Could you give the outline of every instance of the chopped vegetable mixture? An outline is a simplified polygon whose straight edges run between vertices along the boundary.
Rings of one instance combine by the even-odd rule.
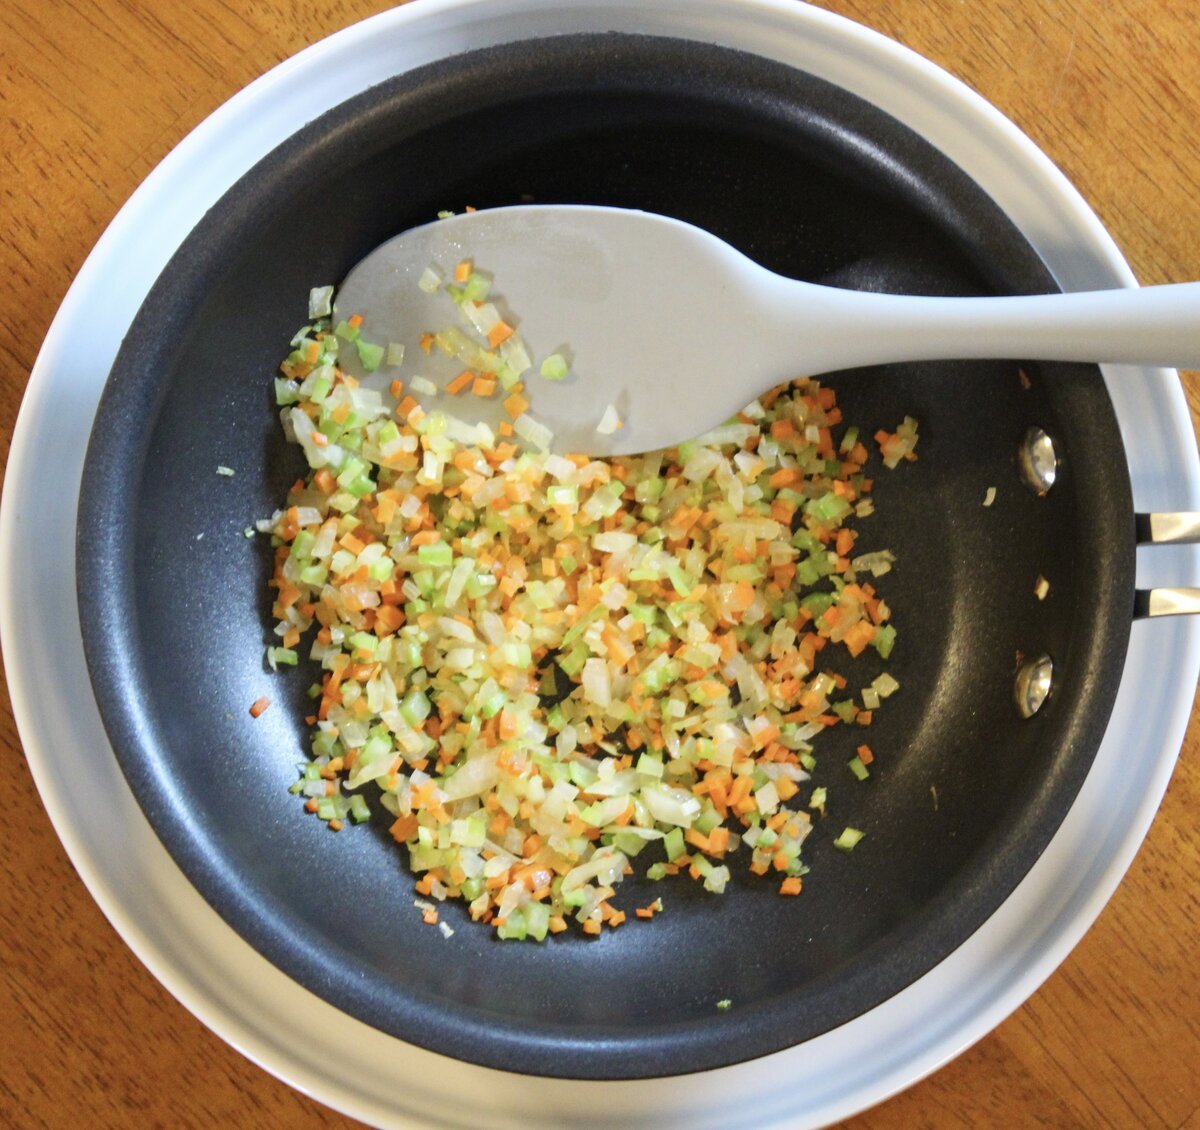
[[[331,828],[369,819],[376,796],[389,815],[392,836],[407,849],[426,921],[439,925],[436,903],[459,898],[503,939],[541,939],[575,925],[592,936],[627,921],[613,896],[635,864],[655,880],[682,873],[720,894],[734,864],[777,879],[781,895],[801,893],[801,847],[827,802],[826,789],[806,790],[816,736],[838,723],[865,726],[899,683],[886,673],[856,692],[824,662],[834,650],[889,656],[896,638],[888,605],[871,582],[892,567],[890,552],[857,554],[854,521],[872,513],[868,448],[855,427],[844,427],[833,390],[805,380],[775,389],[708,436],[665,452],[600,460],[519,449],[503,435],[422,406],[396,377],[389,396],[360,385],[337,366],[338,350],[353,346],[367,368],[403,363],[403,350],[371,345],[361,319],[329,325],[330,292],[315,290],[309,316],[322,315],[298,334],[275,387],[287,436],[302,447],[311,470],[267,523],[275,549],[272,667],[296,664],[303,639],[323,674],[312,690],[312,755],[294,789]],[[447,273],[431,265],[419,285],[450,292],[479,341],[456,328],[425,336],[474,356],[515,340],[511,326],[480,314],[486,293],[473,264]],[[466,369],[450,394],[515,395],[509,415],[526,422],[529,393],[508,370]],[[887,466],[915,457],[916,422],[874,436]],[[546,380],[562,379],[568,363],[555,353],[539,369]],[[850,767],[864,777],[874,756],[864,744]],[[629,912],[646,921],[664,910],[662,898]],[[864,833],[848,827],[834,844],[849,851]]]

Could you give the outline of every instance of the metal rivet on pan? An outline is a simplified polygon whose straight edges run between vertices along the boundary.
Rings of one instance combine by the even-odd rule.
[[[1049,656],[1044,654],[1036,658],[1024,661],[1019,668],[1016,675],[1014,690],[1017,708],[1022,717],[1031,718],[1041,709],[1050,693],[1053,679],[1053,662]]]
[[[1018,452],[1018,465],[1022,479],[1029,488],[1039,495],[1044,494],[1055,484],[1058,462],[1053,442],[1044,430],[1033,426],[1026,434]]]

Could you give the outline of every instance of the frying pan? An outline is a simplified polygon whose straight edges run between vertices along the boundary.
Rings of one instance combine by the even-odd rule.
[[[815,783],[829,785],[834,815],[805,844],[811,873],[801,899],[774,898],[773,884],[741,874],[721,899],[689,883],[625,885],[633,901],[663,896],[667,913],[592,941],[569,935],[540,946],[501,944],[449,906],[450,940],[420,922],[405,862],[381,823],[333,836],[286,792],[307,749],[303,722],[313,670],[267,674],[269,548],[241,531],[276,506],[303,465],[279,434],[269,380],[316,284],[338,280],[377,243],[447,207],[574,201],[660,210],[708,228],[778,272],[835,285],[930,294],[1023,293],[1052,288],[1043,265],[995,204],[945,157],[879,110],[824,82],[761,58],[692,42],[609,34],[517,43],[451,58],[376,87],[307,126],[247,174],[201,221],[152,288],[113,366],[89,449],[78,522],[79,603],[89,670],[114,751],[152,825],[191,881],[248,941],[305,987],[380,1030],[442,1053],[505,1070],[591,1079],[667,1075],[733,1063],[798,1043],[870,1010],[933,967],[981,925],[1028,871],[1058,826],[1087,774],[1116,693],[1133,612],[1134,517],[1119,431],[1097,368],[993,363],[896,365],[833,378],[846,418],[872,431],[911,414],[921,419],[921,461],[877,480],[877,514],[862,524],[863,548],[892,548],[900,563],[883,585],[901,635],[888,668],[902,684],[870,734],[879,769],[861,785],[844,768],[858,734],[830,732],[818,747]],[[1056,483],[1040,496],[1020,483],[1017,454],[1031,427],[1049,433],[1059,456]],[[1054,690],[1031,719],[1012,704],[1017,656],[1052,656]],[[869,833],[849,857],[830,845],[847,823]],[[254,722],[245,708],[265,692],[276,706]],[[1052,583],[1045,601],[1033,595],[1039,576]]]

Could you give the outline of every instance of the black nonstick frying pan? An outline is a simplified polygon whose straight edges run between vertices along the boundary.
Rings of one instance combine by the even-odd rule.
[[[119,761],[155,830],[193,883],[243,936],[295,980],[355,1016],[404,1040],[466,1060],[524,1073],[600,1079],[675,1074],[732,1063],[796,1044],[872,1009],[929,970],[983,924],[1033,865],[1072,804],[1100,743],[1121,673],[1134,606],[1134,516],[1120,435],[1098,368],[1001,362],[908,364],[833,376],[845,416],[871,432],[913,414],[921,421],[920,461],[877,479],[876,514],[861,524],[863,548],[892,548],[899,562],[882,584],[901,636],[887,668],[902,684],[870,732],[878,764],[869,782],[854,782],[845,765],[861,733],[831,731],[817,747],[816,783],[829,786],[832,811],[804,847],[812,872],[799,899],[782,899],[734,861],[731,891],[719,898],[688,882],[625,884],[637,905],[661,894],[669,911],[592,941],[572,934],[539,945],[503,944],[449,906],[450,940],[420,922],[405,859],[380,823],[333,835],[286,792],[308,747],[303,720],[313,669],[268,674],[270,549],[241,531],[275,508],[304,466],[280,434],[269,382],[316,284],[337,281],[376,244],[448,207],[579,201],[660,211],[708,228],[777,272],[860,289],[933,294],[1033,293],[1054,285],[1035,253],[989,198],[946,158],[879,109],[817,79],[753,56],[679,40],[600,34],[512,44],[449,59],[382,84],[310,124],[252,170],[204,218],[161,274],[125,340],[101,403],[88,454],[79,513],[78,576],[84,642],[97,699]],[[1016,709],[1014,685],[1023,660],[1045,655],[1055,664],[1051,695],[1031,718]],[[1024,483],[1020,455],[1033,428],[1051,437],[1057,459],[1054,485],[1038,493]],[[850,856],[831,847],[846,824],[868,831]],[[265,693],[276,705],[256,721],[246,707]]]

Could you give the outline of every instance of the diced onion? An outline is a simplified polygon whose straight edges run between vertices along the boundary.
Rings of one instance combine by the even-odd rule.
[[[437,265],[432,263],[427,266],[418,280],[418,287],[427,294],[435,294],[441,286],[445,275]]]
[[[308,315],[310,319],[326,318],[332,313],[332,301],[334,290],[334,286],[324,286],[311,289],[309,294]]]
[[[595,429],[598,434],[605,435],[613,434],[622,425],[615,405],[609,404],[605,409],[598,424]]]
[[[554,434],[552,430],[526,413],[521,413],[513,423],[513,428],[518,435],[541,450],[548,450],[553,441]]]

